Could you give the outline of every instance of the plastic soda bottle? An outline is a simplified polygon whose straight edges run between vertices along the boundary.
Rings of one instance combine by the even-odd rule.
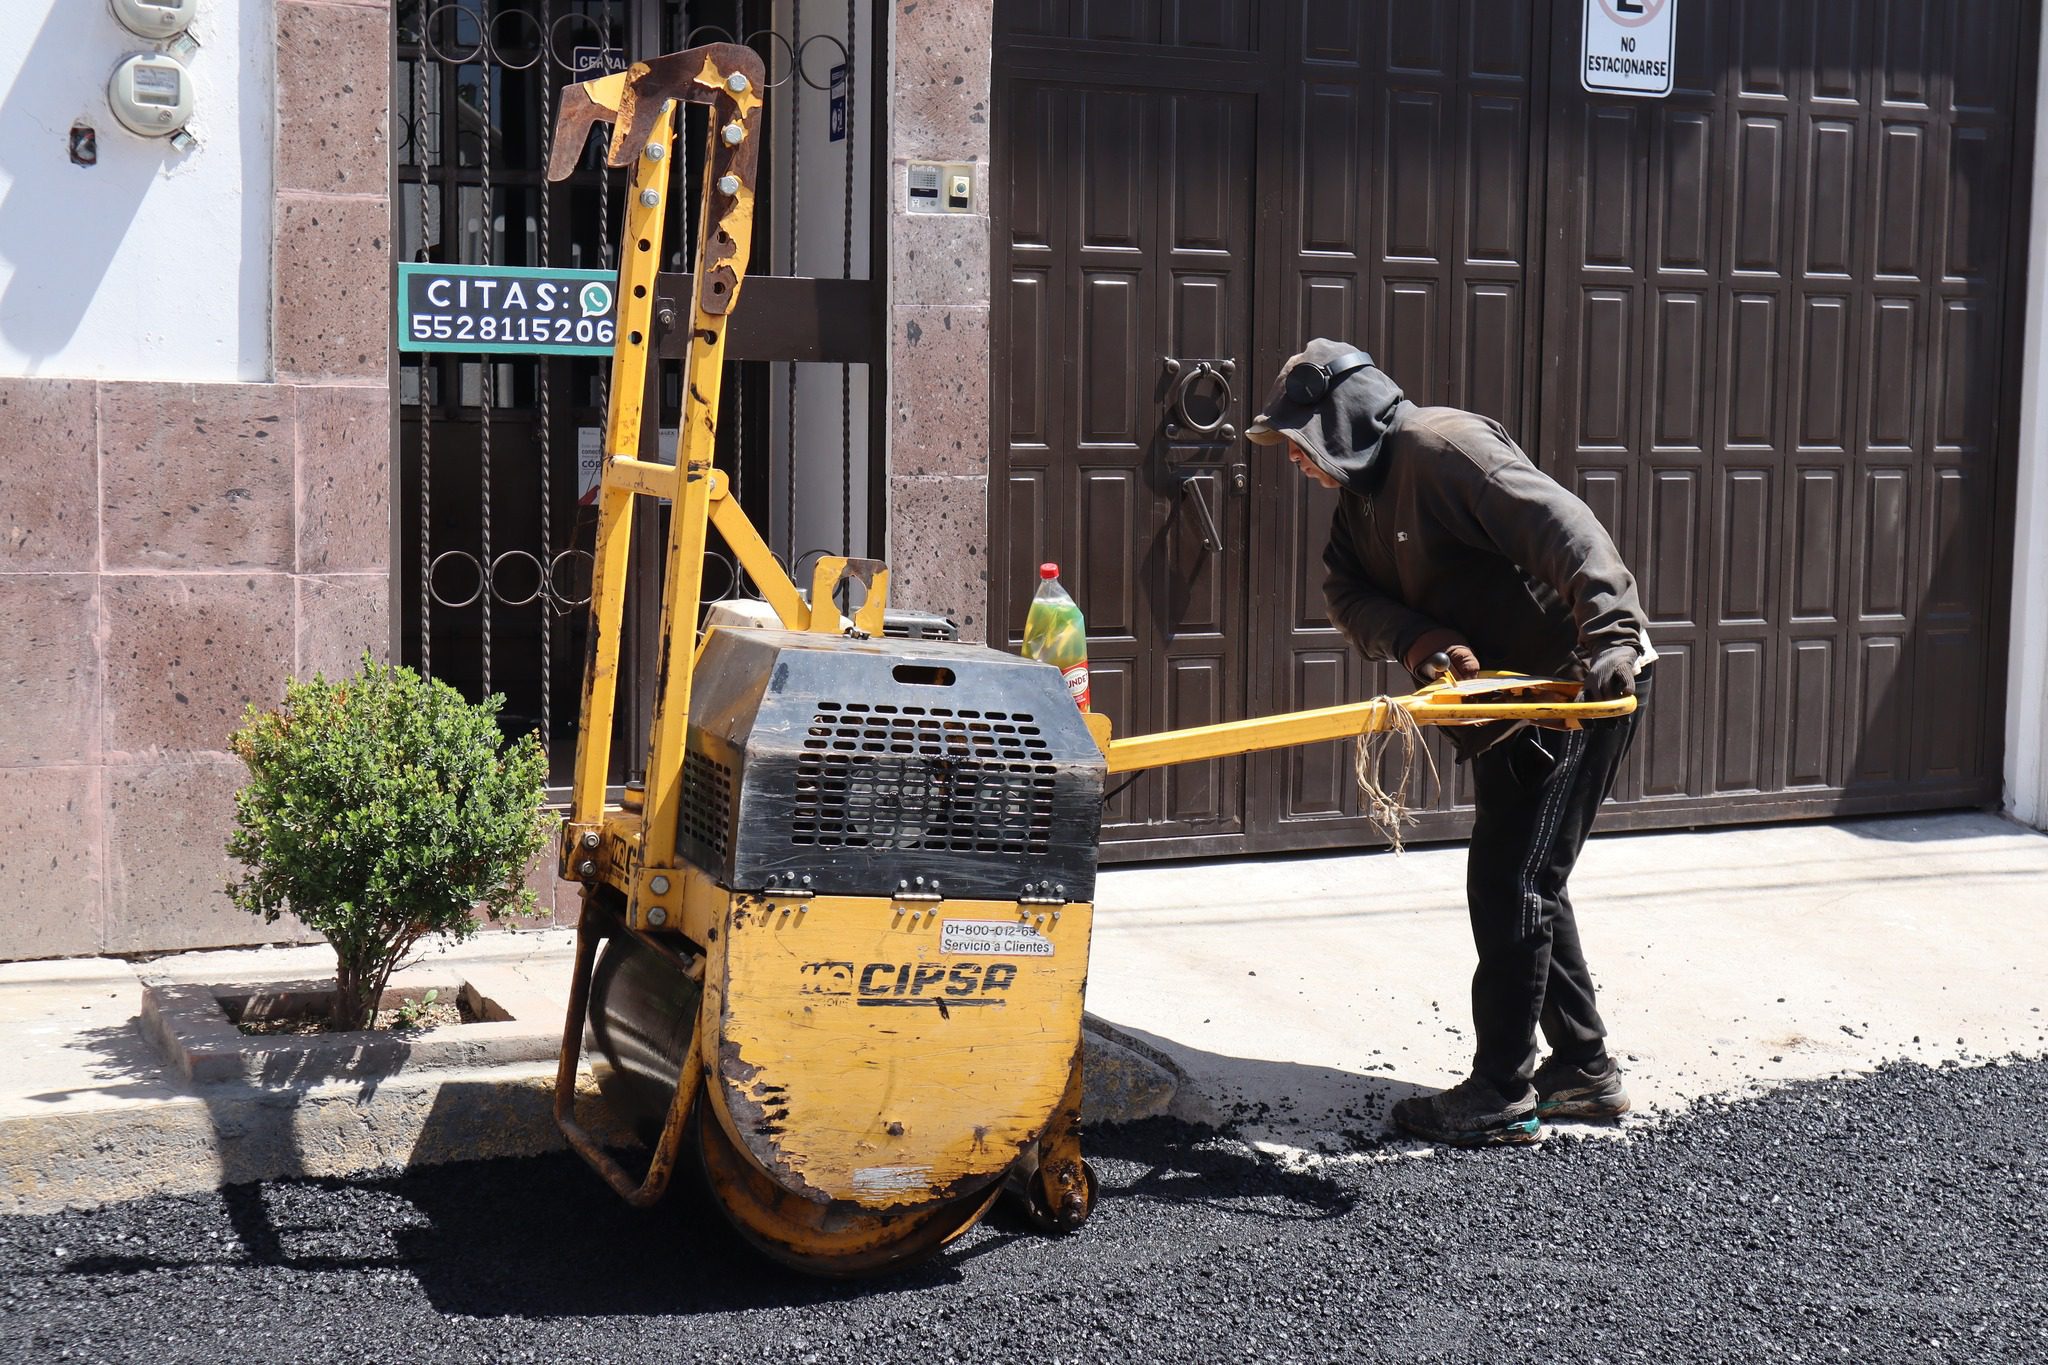
[[[1046,563],[1039,568],[1041,582],[1028,611],[1023,638],[1023,655],[1058,667],[1078,708],[1085,713],[1091,707],[1085,624],[1080,607],[1058,582],[1058,564]]]

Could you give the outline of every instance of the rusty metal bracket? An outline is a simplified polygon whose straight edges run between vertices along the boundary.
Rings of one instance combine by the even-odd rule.
[[[1014,1195],[1031,1221],[1043,1231],[1057,1235],[1077,1230],[1092,1213],[1097,1191],[1097,1177],[1082,1155],[1079,1138],[1082,1091],[1082,1055],[1078,1047],[1066,1090],[1042,1137],[1020,1161],[1006,1182],[1006,1189]]]

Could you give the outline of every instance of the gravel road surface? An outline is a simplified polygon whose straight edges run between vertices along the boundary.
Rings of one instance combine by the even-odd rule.
[[[0,1359],[11,1361],[549,1362],[712,1361],[1124,1362],[1129,1361],[2035,1361],[2048,1354],[2048,1061],[1938,1069],[1898,1064],[1865,1079],[1804,1085],[1758,1099],[1707,1106],[1613,1142],[1560,1135],[1539,1149],[1404,1158],[1413,1148],[1368,1142],[1341,1158],[1291,1166],[1226,1137],[1156,1121],[1091,1138],[1104,1196],[1081,1234],[1049,1242],[1000,1214],[933,1263],[893,1281],[846,1286],[799,1279],[753,1258],[699,1201],[636,1215],[570,1156],[456,1165],[387,1178],[236,1187],[212,1196],[147,1199],[94,1212],[0,1220]]]

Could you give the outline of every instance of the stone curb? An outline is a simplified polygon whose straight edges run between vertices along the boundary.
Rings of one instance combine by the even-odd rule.
[[[1126,1123],[1164,1115],[1200,1122],[1211,1121],[1210,1108],[1194,1089],[1180,1066],[1167,1054],[1094,1015],[1083,1014],[1083,1127]]]
[[[70,1207],[92,1207],[153,1194],[197,1194],[230,1184],[290,1177],[338,1177],[469,1159],[532,1155],[564,1148],[553,1118],[553,1065],[526,1065],[402,1076],[386,1082],[336,1083],[301,1089],[272,1089],[236,1080],[205,1086],[202,1093],[142,1106],[0,1121],[0,1212],[30,1215]],[[612,1121],[587,1074],[579,1086],[578,1119],[607,1142],[629,1146],[631,1139]]]

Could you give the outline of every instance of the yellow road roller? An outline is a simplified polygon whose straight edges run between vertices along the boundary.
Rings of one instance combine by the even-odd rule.
[[[609,164],[631,168],[590,603],[591,627],[571,808],[562,834],[561,873],[585,888],[554,1108],[566,1140],[630,1203],[652,1205],[687,1160],[740,1233],[773,1258],[824,1276],[870,1275],[927,1255],[970,1228],[1006,1189],[1049,1231],[1073,1230],[1090,1215],[1096,1189],[1079,1143],[1083,1016],[1104,782],[1109,774],[1420,724],[1522,719],[1561,725],[1626,713],[1635,702],[1575,703],[1576,683],[1518,677],[1166,734],[1113,739],[1105,717],[1079,712],[1055,668],[943,637],[930,619],[888,609],[888,568],[876,561],[827,556],[800,592],[751,524],[712,461],[727,329],[749,262],[764,79],[761,58],[741,45],[717,44],[663,56],[564,90],[549,175],[568,175],[593,124],[610,123]],[[679,109],[688,102],[710,106],[680,432],[674,465],[636,458]],[[606,804],[634,498],[670,499],[646,780]],[[587,1036],[608,1103],[641,1132],[650,1156],[636,1174],[578,1123],[573,1102]],[[704,610],[701,574],[713,530],[761,595],[755,610]]]

